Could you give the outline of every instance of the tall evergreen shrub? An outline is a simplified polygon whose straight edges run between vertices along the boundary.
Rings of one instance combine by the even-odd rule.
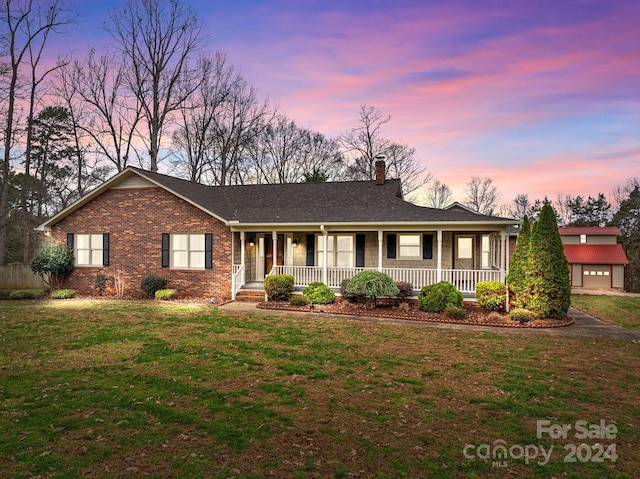
[[[533,312],[535,318],[553,318],[560,319],[565,318],[570,305],[571,289],[569,268],[558,229],[556,215],[550,204],[546,203],[542,208],[540,216],[531,233],[529,257],[525,270],[525,283],[528,295],[526,308]]]
[[[524,216],[517,239],[516,247],[510,261],[509,273],[506,278],[509,289],[513,296],[513,303],[515,307],[524,308],[527,302],[526,293],[526,274],[525,270],[529,260],[531,229],[531,224],[528,217]]]

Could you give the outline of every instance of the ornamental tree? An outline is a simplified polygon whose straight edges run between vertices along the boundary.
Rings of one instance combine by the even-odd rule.
[[[558,229],[556,215],[551,205],[547,203],[543,206],[538,222],[534,225],[530,239],[530,246],[527,264],[525,270],[526,308],[532,311],[536,318],[550,318],[561,319],[566,317],[570,303],[571,296],[570,273],[569,268]]]
[[[525,271],[529,258],[531,230],[531,224],[528,217],[525,214],[518,237],[515,250],[511,258],[509,272],[506,279],[510,290],[514,294],[513,302],[514,306],[522,308],[526,307],[526,276]]]
[[[47,241],[41,245],[36,253],[30,265],[31,269],[35,274],[39,274],[47,285],[53,290],[57,290],[61,288],[65,278],[73,269],[74,263],[74,257],[73,250],[67,246],[55,241]]]

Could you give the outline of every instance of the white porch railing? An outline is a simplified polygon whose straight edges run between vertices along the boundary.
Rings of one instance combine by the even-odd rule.
[[[233,265],[232,284],[232,298],[234,301],[238,291],[245,285],[244,276],[245,266],[241,264],[239,265],[235,264]]]
[[[475,293],[475,287],[478,282],[489,281],[499,282],[501,275],[499,270],[470,270],[448,269],[442,269],[442,280],[447,281],[454,284],[458,290],[464,293]]]
[[[442,280],[453,283],[460,292],[467,293],[474,293],[476,283],[484,281],[500,281],[501,274],[500,270],[475,270],[441,269]],[[393,268],[383,268],[383,272],[388,275],[396,282],[407,282],[412,284],[414,290],[418,291],[424,286],[436,283],[438,274],[437,269],[415,269]],[[294,287],[304,287],[313,282],[323,282],[323,268],[307,266],[288,266],[278,265],[273,267],[270,274],[286,274],[294,277]],[[332,288],[339,288],[343,280],[347,279],[364,270],[378,271],[376,268],[327,268],[327,285]]]
[[[389,276],[397,282],[406,282],[411,284],[414,290],[420,290],[423,286],[436,283],[437,281],[437,269],[414,269],[392,268],[383,268],[381,271]]]

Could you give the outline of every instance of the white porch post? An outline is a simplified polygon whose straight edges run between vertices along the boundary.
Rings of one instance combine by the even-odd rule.
[[[277,266],[277,244],[278,240],[277,231],[274,230],[272,233],[272,256],[273,254],[272,268],[272,270],[274,266]]]
[[[383,264],[382,266],[383,260],[383,230],[379,230],[378,233],[378,271],[382,273]]]
[[[443,231],[439,229],[437,231],[437,265],[436,278],[437,282],[442,281],[442,251]]]
[[[500,281],[504,284],[506,277],[506,269],[508,254],[507,249],[507,242],[506,240],[507,236],[503,230],[500,234],[501,251],[500,260]]]
[[[323,235],[323,282],[326,286],[328,283],[328,231],[325,230],[324,225],[322,225],[321,228]]]
[[[241,265],[244,269],[245,263],[245,232],[241,230],[240,234],[241,250]]]

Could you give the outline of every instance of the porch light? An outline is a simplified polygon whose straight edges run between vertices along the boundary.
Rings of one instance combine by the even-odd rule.
[[[294,248],[297,247],[299,241],[297,237],[296,237],[294,238],[293,239],[293,246]]]
[[[252,247],[255,245],[255,236],[250,236],[249,239],[249,246]]]

